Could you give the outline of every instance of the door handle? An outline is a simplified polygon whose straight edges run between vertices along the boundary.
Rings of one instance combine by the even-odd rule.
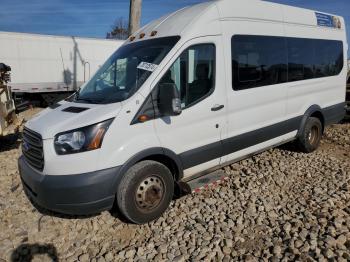
[[[218,111],[224,108],[224,105],[214,105],[211,109],[211,111],[215,111],[213,112]]]

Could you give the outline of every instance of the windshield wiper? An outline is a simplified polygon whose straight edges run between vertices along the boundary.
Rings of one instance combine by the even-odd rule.
[[[71,94],[71,95],[64,99],[64,101],[72,102],[76,101],[79,97],[80,88],[75,92]]]
[[[81,88],[79,87],[77,91],[75,93],[75,100],[78,100],[80,95]]]
[[[84,98],[78,98],[74,101],[82,101],[87,102],[93,104],[100,104],[105,100],[103,99]]]

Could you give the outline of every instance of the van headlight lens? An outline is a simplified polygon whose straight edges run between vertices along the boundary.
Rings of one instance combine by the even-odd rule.
[[[55,138],[54,144],[56,152],[59,155],[71,154],[89,151],[99,149],[102,145],[103,139],[109,127],[113,120],[114,119],[109,119],[109,120],[93,125],[61,133],[57,134]]]

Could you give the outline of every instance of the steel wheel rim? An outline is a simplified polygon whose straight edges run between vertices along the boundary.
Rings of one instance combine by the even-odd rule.
[[[143,212],[149,212],[153,210],[159,206],[162,201],[164,197],[164,185],[162,181],[159,177],[152,175],[154,176],[150,176],[145,179],[138,185],[135,196],[136,200],[137,207]]]
[[[319,128],[316,126],[312,126],[312,127],[309,133],[308,138],[310,144],[314,146],[318,143],[319,137]]]

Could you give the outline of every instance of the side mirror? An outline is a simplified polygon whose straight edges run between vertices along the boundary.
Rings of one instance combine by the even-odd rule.
[[[158,89],[158,105],[161,115],[166,116],[175,116],[181,114],[182,110],[181,106],[181,102],[180,93],[176,86],[176,84],[170,83],[160,83]]]

